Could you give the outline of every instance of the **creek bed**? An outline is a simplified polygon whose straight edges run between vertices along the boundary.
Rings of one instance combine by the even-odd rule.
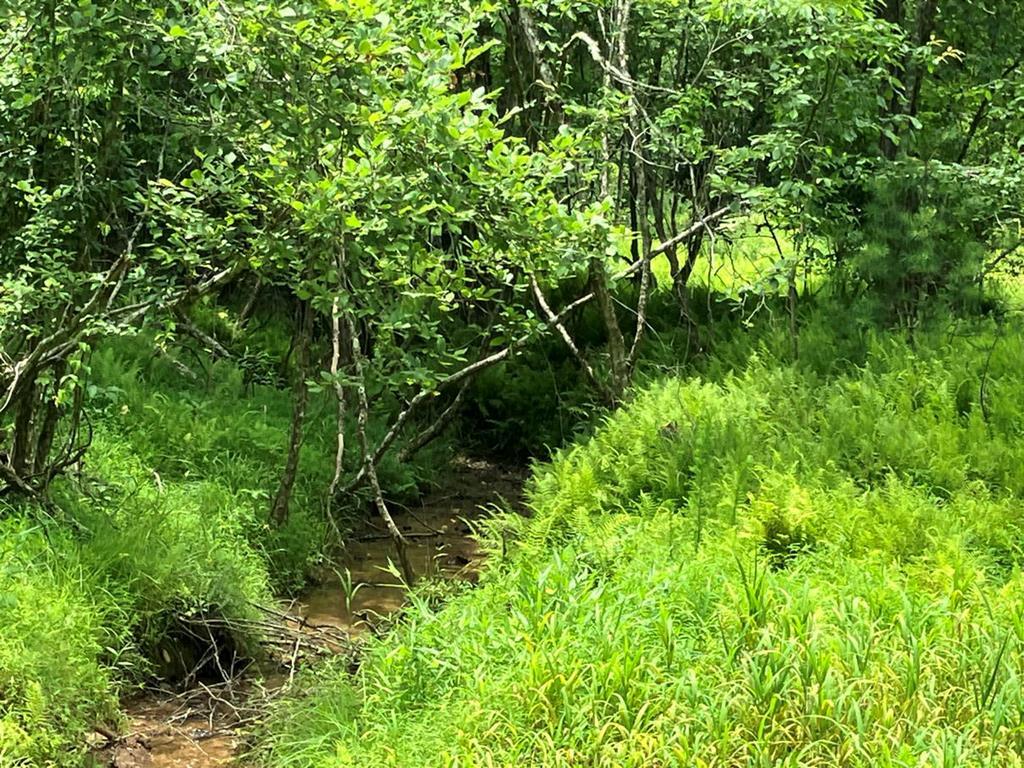
[[[299,646],[294,655],[260,669],[255,664],[224,681],[210,682],[196,681],[183,690],[149,690],[123,702],[128,723],[122,736],[92,753],[92,765],[116,768],[213,768],[243,764],[247,731],[277,694],[289,686]],[[394,507],[391,514],[409,542],[408,555],[418,576],[476,581],[484,560],[470,526],[494,503],[505,502],[519,508],[526,471],[477,459],[457,458],[442,486],[425,496],[415,508]],[[376,520],[369,520],[364,528],[352,534],[340,563],[340,573],[348,572],[347,583],[337,574],[310,588],[281,615],[359,640],[394,616],[405,602],[405,588],[391,563],[397,559],[392,541]],[[316,663],[316,655],[308,655],[304,663]]]

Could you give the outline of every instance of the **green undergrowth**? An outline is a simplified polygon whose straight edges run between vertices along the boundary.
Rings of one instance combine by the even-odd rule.
[[[207,649],[191,640],[187,620],[207,615],[236,620],[256,617],[254,603],[269,603],[274,595],[298,590],[320,558],[326,541],[323,494],[333,471],[333,407],[325,393],[313,400],[301,458],[299,477],[288,522],[279,529],[268,524],[270,498],[281,472],[291,416],[290,392],[284,387],[247,385],[243,371],[232,363],[178,354],[201,378],[190,378],[165,355],[154,356],[151,339],[122,339],[95,350],[91,360],[88,421],[93,441],[81,464],[54,485],[49,506],[11,502],[0,508],[0,767],[81,765],[85,736],[94,725],[118,726],[118,699],[146,679],[176,679],[193,668]],[[416,487],[422,468],[388,465],[381,470],[386,489],[399,498]],[[254,649],[253,638],[240,629],[217,641],[244,654]]]
[[[482,585],[438,607],[414,599],[403,625],[373,646],[354,679],[340,668],[309,676],[305,692],[282,703],[265,730],[258,753],[269,767],[401,766],[405,768],[492,766],[1011,766],[1024,764],[1024,589],[1021,499],[1024,494],[1023,343],[1017,327],[1014,333],[870,344],[863,363],[831,376],[760,353],[715,384],[669,377],[649,386],[587,439],[536,468],[529,493],[533,516],[497,518],[488,537],[493,559]]]
[[[254,617],[253,603],[270,601],[273,590],[287,589],[303,578],[323,539],[317,518],[299,511],[284,529],[274,532],[265,524],[266,482],[282,454],[288,421],[287,401],[266,390],[246,411],[238,411],[239,393],[230,370],[212,370],[209,390],[189,395],[159,361],[150,361],[129,341],[94,352],[89,419],[93,441],[80,466],[54,487],[50,506],[20,504],[0,512],[0,766],[80,765],[84,737],[93,725],[118,725],[117,697],[150,677],[176,678],[198,662],[204,649],[190,647],[182,618],[212,615],[233,619]],[[240,632],[226,639],[243,654],[252,638]]]

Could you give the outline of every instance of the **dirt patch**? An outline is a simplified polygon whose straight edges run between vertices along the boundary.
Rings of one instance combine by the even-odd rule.
[[[251,669],[224,683],[211,685],[200,682],[183,691],[148,691],[124,703],[128,724],[118,741],[93,752],[91,765],[118,768],[210,768],[245,764],[238,759],[244,750],[246,728],[258,719],[270,699],[290,682],[289,666],[300,656],[301,641],[290,655],[286,643],[279,654],[285,672]],[[436,577],[476,581],[483,559],[473,535],[473,525],[492,504],[505,503],[520,508],[526,471],[481,460],[457,458],[441,488],[425,496],[416,507],[393,507],[394,520],[409,542],[408,553],[418,578]],[[403,606],[405,590],[392,561],[398,560],[392,541],[378,521],[372,520],[352,535],[338,569],[291,606],[279,620],[319,636],[332,630],[357,639],[378,627]],[[302,652],[300,657],[309,664],[316,654]]]
[[[215,685],[200,684],[182,691],[148,690],[126,701],[124,707],[129,722],[124,735],[115,744],[93,752],[93,766],[110,766],[114,768],[213,768],[217,766],[243,765],[236,760],[244,745],[245,728],[256,721],[271,698],[287,682],[287,676],[278,674],[264,675],[255,670],[242,672],[234,679]]]

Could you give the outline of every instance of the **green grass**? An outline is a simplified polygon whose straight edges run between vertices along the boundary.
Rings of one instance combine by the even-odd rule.
[[[1018,613],[1024,456],[1020,410],[1024,348],[1016,324],[970,336],[918,335],[915,349],[820,311],[801,318],[801,360],[791,363],[785,318],[763,315],[757,333],[741,333],[735,319],[707,316],[711,352],[685,364],[701,381],[669,375],[680,366],[682,342],[671,308],[657,312],[642,378],[650,382],[627,409],[606,419],[587,440],[537,468],[530,492],[535,516],[497,520],[489,540],[496,553],[483,588],[458,595],[444,611],[425,593],[396,634],[374,646],[358,677],[330,668],[309,677],[309,696],[284,701],[261,740],[260,754],[270,765],[575,766],[741,764],[1017,764],[1021,723]],[[96,723],[116,724],[118,697],[152,675],[175,673],[161,658],[174,644],[178,616],[201,613],[242,616],[275,593],[297,591],[324,546],[323,494],[334,465],[330,393],[314,394],[292,517],[282,530],[266,524],[269,495],[278,479],[290,416],[289,392],[266,386],[246,392],[240,371],[229,363],[203,364],[198,382],[186,379],[144,339],[122,339],[93,352],[89,415],[96,435],[79,473],[55,485],[52,510],[23,505],[0,508],[0,767],[79,765],[84,734]],[[554,446],[573,434],[591,406],[564,361],[535,375],[482,379],[477,397],[497,414],[494,427]],[[386,462],[381,475],[392,497],[416,492],[426,467],[439,467],[443,444],[409,467]],[[534,429],[548,412],[566,416],[566,423]],[[535,392],[558,384],[543,408]],[[938,743],[950,756],[928,757]]]
[[[704,243],[695,269],[688,284],[692,288],[713,292],[723,298],[739,298],[744,290],[753,290],[760,295],[773,296],[786,295],[789,272],[789,264],[800,259],[800,253],[792,233],[778,228],[774,235],[756,219],[741,218],[732,223],[712,240],[708,237]],[[671,270],[667,257],[661,255],[652,260],[652,271],[658,286],[671,286]],[[824,276],[818,271],[805,276],[802,264],[797,273],[798,288],[802,294],[805,286],[815,290],[825,283]],[[685,260],[685,248],[678,254],[681,260]]]
[[[314,400],[291,517],[281,529],[268,525],[269,496],[279,479],[291,415],[290,392],[266,386],[246,393],[240,371],[229,363],[182,359],[203,373],[199,382],[184,378],[165,357],[153,357],[150,339],[123,339],[95,350],[91,360],[89,420],[95,437],[79,471],[52,488],[53,508],[22,504],[0,506],[0,766],[79,765],[85,735],[94,724],[117,725],[119,696],[152,675],[174,676],[195,659],[173,639],[181,633],[177,617],[198,614],[249,617],[255,601],[268,603],[274,594],[299,590],[324,548],[323,494],[333,470],[333,416],[320,418],[329,406],[326,395]],[[416,485],[414,469],[386,465],[384,482],[396,493]],[[243,650],[252,649],[252,637],[237,635],[231,639]]]
[[[88,419],[95,436],[81,466],[53,486],[51,507],[13,502],[0,505],[0,768],[81,765],[85,736],[95,724],[117,725],[119,697],[153,676],[174,678],[191,669],[197,649],[183,645],[180,618],[202,614],[233,618],[254,618],[254,602],[267,604],[279,593],[293,594],[301,588],[328,545],[324,495],[334,469],[334,405],[328,393],[313,394],[291,512],[287,524],[276,528],[268,523],[269,500],[279,480],[291,417],[290,390],[264,386],[246,389],[241,371],[234,364],[181,355],[200,375],[197,381],[183,376],[165,356],[153,356],[152,338],[141,337],[109,343],[92,352]],[[391,498],[404,498],[421,484],[425,466],[440,467],[441,444],[406,465],[384,461],[380,477]],[[256,652],[255,638],[237,631],[229,640],[242,652]],[[354,496],[342,515],[360,514],[365,500]],[[267,347],[282,346],[270,328],[265,334]],[[370,423],[375,437],[383,431],[383,418]]]
[[[981,381],[992,337],[925,344],[875,343],[864,364],[828,378],[761,353],[742,371],[714,384],[670,378],[653,384],[582,444],[566,449],[535,471],[530,494],[534,517],[498,519],[491,532],[492,565],[482,585],[437,610],[426,600],[414,602],[403,625],[373,647],[354,679],[339,668],[308,677],[306,693],[283,702],[265,730],[258,753],[269,766],[545,766],[1011,766],[1024,764],[1024,630],[1022,552],[1024,347],[1018,329],[997,344]]]
[[[4,554],[0,575],[0,686],[0,765],[51,765],[76,763],[83,736],[93,724],[117,723],[117,692],[153,673],[170,671],[152,665],[177,616],[203,612],[238,618],[253,614],[249,601],[270,599],[266,561],[245,537],[242,510],[213,483],[167,486],[162,493],[139,487],[102,511],[68,504],[60,514],[74,517],[78,533],[47,518],[41,510],[8,510],[0,527],[0,553]],[[114,480],[132,482],[130,473],[111,473]],[[251,638],[235,637],[239,645]]]
[[[179,616],[203,613],[234,617],[251,616],[253,601],[269,602],[272,591],[299,583],[324,540],[317,517],[298,511],[286,529],[272,532],[265,523],[266,489],[281,455],[289,417],[286,396],[264,390],[248,411],[239,411],[235,376],[228,370],[215,371],[208,391],[186,394],[168,373],[127,342],[98,350],[93,357],[92,425],[96,434],[78,477],[57,483],[51,509],[22,504],[0,508],[0,761],[1,766],[79,765],[85,735],[94,724],[116,725],[118,694],[152,675],[181,674],[178,649],[170,639]],[[243,649],[253,638],[239,635],[232,639]]]

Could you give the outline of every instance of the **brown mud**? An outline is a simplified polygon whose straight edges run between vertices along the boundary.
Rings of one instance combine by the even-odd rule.
[[[197,682],[185,691],[149,690],[123,703],[128,723],[119,737],[93,751],[92,766],[118,768],[216,768],[220,766],[243,766],[247,729],[258,721],[272,698],[289,684],[297,658],[285,652],[277,662],[258,670],[255,665],[226,681],[214,684]],[[410,508],[394,505],[391,515],[409,542],[408,553],[418,578],[445,578],[475,582],[484,559],[473,536],[473,523],[483,517],[491,505],[504,502],[519,509],[526,471],[476,459],[456,458],[443,485]],[[387,624],[405,602],[405,588],[393,563],[397,559],[392,541],[377,520],[371,520],[351,535],[336,570],[285,609],[297,626],[342,633],[356,641]],[[315,654],[303,655],[305,663],[315,663]]]

